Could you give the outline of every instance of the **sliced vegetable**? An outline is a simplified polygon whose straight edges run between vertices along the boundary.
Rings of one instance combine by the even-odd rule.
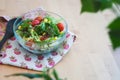
[[[40,16],[36,17],[35,20],[37,20],[41,22],[43,18]]]
[[[32,26],[34,26],[40,24],[40,21],[36,19],[32,21]]]
[[[58,23],[57,26],[60,31],[60,32],[64,30],[64,27],[62,23]]]

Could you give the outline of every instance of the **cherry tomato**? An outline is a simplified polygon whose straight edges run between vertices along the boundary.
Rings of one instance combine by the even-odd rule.
[[[36,17],[35,20],[37,20],[41,22],[43,18],[40,16]]]
[[[28,40],[28,42],[34,43],[34,41],[35,40],[32,39]]]
[[[57,26],[60,32],[64,30],[64,25],[62,23],[58,23]]]
[[[33,38],[32,40],[31,38],[30,40],[26,42],[26,46],[31,47],[32,47],[32,46],[34,42]]]
[[[40,37],[41,42],[42,41],[46,39],[42,36],[43,37]]]
[[[28,42],[27,41],[25,45],[29,47],[32,47],[32,44],[34,43]]]
[[[40,21],[38,20],[33,20],[32,22],[32,26],[34,26],[40,24]]]
[[[40,38],[41,42],[42,41],[47,39],[49,37],[46,35],[42,36]]]

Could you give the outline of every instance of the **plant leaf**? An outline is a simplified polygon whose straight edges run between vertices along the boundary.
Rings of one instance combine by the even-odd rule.
[[[81,0],[82,6],[81,13],[86,12],[98,12],[99,10],[103,10],[107,8],[111,8],[112,6],[112,1],[110,0]]]
[[[43,78],[45,76],[42,74],[36,74],[24,73],[20,73],[16,74],[8,75],[5,77],[16,76],[23,76],[31,79],[36,78]]]
[[[54,76],[56,80],[60,80],[57,73],[55,69],[53,71],[53,76]]]
[[[120,22],[120,17],[118,17],[112,21],[111,24],[109,24],[108,28],[112,30],[120,30],[120,24],[119,26]]]
[[[53,80],[49,74],[49,70],[45,71],[43,73],[44,76],[42,77],[46,80]]]
[[[113,49],[117,49],[115,48],[120,47],[120,17],[116,18],[108,27],[110,29],[109,34],[113,47]]]
[[[115,3],[120,4],[120,0],[111,0]]]

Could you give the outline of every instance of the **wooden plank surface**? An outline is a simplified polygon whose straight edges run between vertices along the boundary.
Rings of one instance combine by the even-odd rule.
[[[111,50],[109,38],[108,36],[106,27],[111,20],[115,17],[114,14],[107,12],[105,13],[89,14],[88,13],[80,14],[80,9],[81,7],[80,0],[34,0],[4,0],[6,1],[5,6],[6,4],[5,9],[4,11],[0,11],[0,15],[3,15],[16,16],[33,9],[41,6],[48,11],[55,12],[61,14],[67,21],[69,26],[69,30],[73,32],[77,35],[77,39],[73,46],[72,47],[69,53],[65,56],[61,62],[54,67],[59,73],[60,76],[64,78],[66,77],[69,80],[120,80],[120,71],[115,61]],[[27,70],[14,67],[5,65],[0,65],[0,79],[3,80],[14,80],[28,80],[27,78],[21,77],[13,77],[7,78],[3,76],[14,73],[27,72],[32,73],[36,73],[36,71]],[[34,79],[37,80],[39,79]]]
[[[5,0],[0,0],[0,10],[5,10]]]

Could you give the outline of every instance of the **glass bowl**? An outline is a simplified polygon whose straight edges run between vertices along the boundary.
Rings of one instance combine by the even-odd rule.
[[[52,12],[44,11],[39,11],[35,12],[33,15],[33,12],[31,16],[31,13],[26,15],[24,15],[16,19],[16,20],[13,27],[14,34],[18,43],[26,50],[34,54],[41,54],[48,53],[55,50],[59,48],[65,39],[66,37],[66,35],[68,31],[68,27],[67,23],[64,18],[57,14]],[[20,26],[23,22],[23,21],[28,19],[32,20],[36,18],[37,17],[39,16],[43,17],[44,20],[46,17],[47,16],[49,16],[59,21],[58,22],[60,21],[60,23],[62,23],[64,27],[64,30],[59,33],[63,35],[61,35],[58,37],[54,36],[53,38],[52,36],[52,40],[54,38],[56,39],[49,41],[51,40],[44,42],[41,41],[40,43],[37,43],[35,40],[33,45],[31,42],[28,43],[28,41],[24,39],[24,38],[19,35],[21,34],[18,34],[17,30],[18,30]],[[30,44],[32,44],[32,45],[31,47],[27,45],[26,44],[26,43]],[[23,34],[25,34],[24,31]],[[34,37],[36,37],[35,35]]]

